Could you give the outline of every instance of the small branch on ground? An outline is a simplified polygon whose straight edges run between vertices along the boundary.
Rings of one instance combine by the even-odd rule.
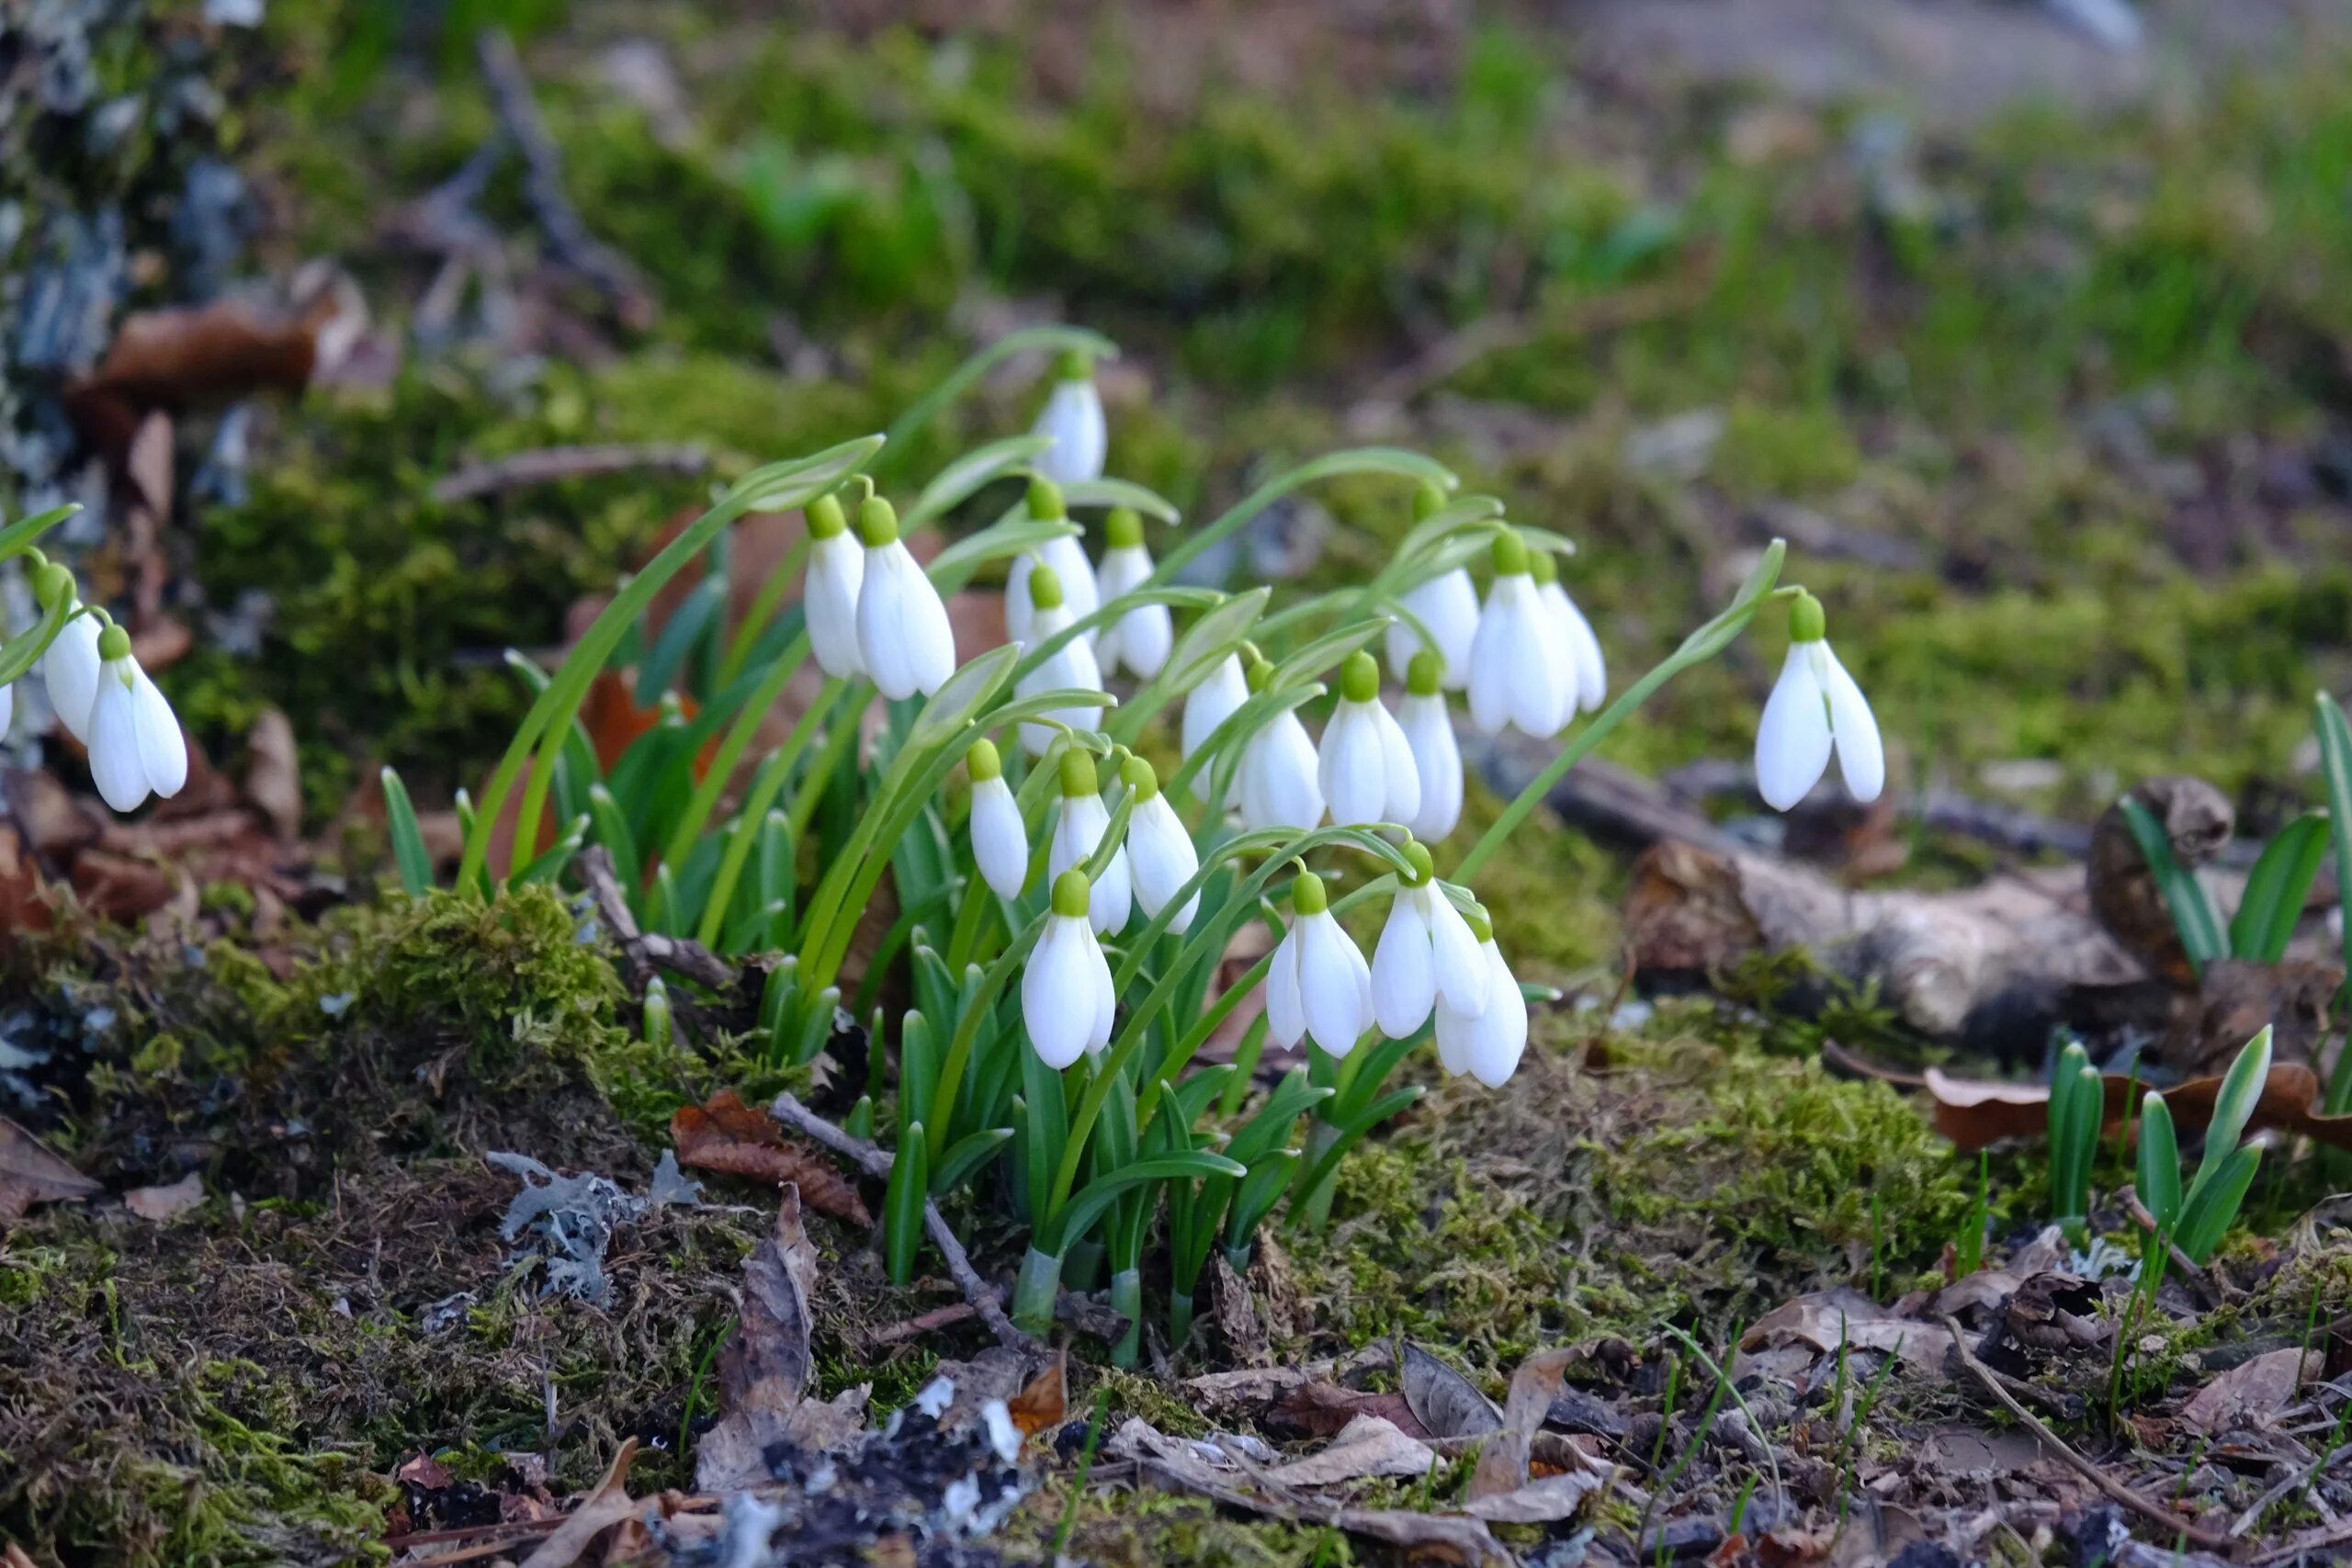
[[[2201,1305],[2209,1308],[2214,1304],[2211,1287],[2212,1283],[2207,1270],[2166,1237],[2170,1266],[2197,1286]],[[2147,1235],[2160,1235],[2159,1224],[2138,1195],[2134,1186],[2127,1184],[2119,1190],[2117,1196],[2137,1225]]]
[[[605,295],[625,324],[639,328],[651,323],[658,312],[654,296],[631,262],[594,236],[564,191],[560,152],[539,110],[529,80],[508,33],[493,27],[477,35],[477,51],[501,125],[523,153],[526,167],[526,191],[533,211],[548,240],[554,257]]]
[[[2049,1450],[2117,1504],[2204,1548],[2227,1554],[2235,1549],[2233,1538],[2190,1521],[2148,1499],[2112,1478],[2072,1448],[2038,1416],[2031,1413],[1969,1348],[1966,1331],[1956,1317],[1948,1314],[1942,1316],[1961,1361],[1983,1387]]]
[[[601,476],[643,468],[660,469],[685,475],[697,475],[708,468],[708,453],[699,446],[671,444],[609,444],[550,447],[530,450],[460,468],[435,481],[431,492],[434,501],[447,503],[514,489],[573,479]]]
[[[654,968],[663,969],[719,991],[729,991],[741,980],[738,969],[696,942],[640,931],[619,882],[608,850],[593,845],[581,852],[577,863],[601,916],[612,931],[630,965],[634,981],[639,991]]]
[[[962,1245],[947,1224],[934,1201],[924,1200],[924,1230],[947,1263],[949,1272],[965,1293],[967,1302],[1001,1345],[1024,1352],[1042,1352],[1043,1347],[1011,1322],[992,1288],[978,1274]],[[888,1181],[893,1157],[867,1141],[852,1136],[799,1102],[788,1092],[780,1094],[771,1106],[771,1114],[796,1132],[855,1163],[872,1179]]]

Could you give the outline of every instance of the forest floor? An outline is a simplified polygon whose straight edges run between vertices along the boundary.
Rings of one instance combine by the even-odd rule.
[[[518,1561],[833,1562],[1903,1563],[2309,1562],[2344,1551],[2352,1270],[2342,1166],[2283,1138],[2229,1244],[2124,1329],[2115,1259],[2052,1239],[2039,1142],[1969,1136],[1906,1074],[2043,1075],[2048,1028],[1928,1028],[1914,992],[1784,952],[1653,846],[1671,837],[1890,897],[2030,884],[2085,925],[2093,824],[2120,790],[2159,774],[2209,780],[2252,841],[2320,799],[2310,702],[2352,671],[2352,110],[2320,7],[2228,50],[2175,31],[2128,70],[2019,7],[1992,7],[2037,68],[1984,93],[1883,39],[1860,52],[1919,70],[1806,79],[1610,21],[1384,4],[1240,8],[852,5],[827,22],[747,7],[278,2],[258,30],[203,34],[256,220],[246,261],[304,350],[298,371],[117,378],[133,428],[164,409],[162,475],[121,440],[89,580],[141,602],[162,681],[210,762],[178,817],[98,831],[77,761],[16,774],[0,894],[17,917],[0,1057],[0,1546],[45,1563]],[[1112,468],[1206,515],[1291,460],[1365,441],[1420,447],[1580,547],[1570,578],[1620,672],[1647,668],[1785,536],[1890,737],[1888,804],[1762,820],[1736,773],[1777,660],[1747,642],[1669,686],[1603,748],[1640,809],[1573,787],[1478,885],[1523,976],[1560,987],[1507,1095],[1408,1066],[1428,1097],[1347,1159],[1327,1224],[1280,1225],[1177,1347],[1152,1323],[1138,1369],[1106,1364],[1100,1303],[1071,1299],[1065,1362],[993,1341],[948,1277],[889,1285],[867,1224],[881,1185],[780,1136],[758,1180],[664,1164],[696,1108],[791,1092],[835,1118],[883,1068],[845,1034],[812,1075],[721,1027],[649,1044],[630,964],[563,897],[528,890],[495,905],[389,892],[379,766],[396,764],[430,818],[492,763],[529,700],[501,650],[549,651],[710,481],[875,429],[990,337],[1057,319],[1111,334]],[[789,1362],[842,1460],[833,1483],[721,1497],[704,1483],[746,1346]],[[1337,486],[1251,536],[1238,572],[1302,586],[1362,579],[1409,522],[1391,492]],[[561,160],[558,207],[530,188],[476,36],[499,13]],[[580,1258],[508,1213],[530,1179],[533,1160],[610,1224],[587,1295],[549,1288]],[[1029,422],[1037,367],[1016,366],[922,437],[904,473]],[[946,1209],[985,1278],[1010,1278],[1022,1237],[975,1205]],[[518,479],[512,459],[589,444],[624,449],[624,470]],[[130,80],[185,30],[133,22],[99,65]],[[2202,1023],[2145,1060],[2155,1082],[2206,1071]],[[1492,750],[1470,812],[1487,819],[1525,758]],[[1027,1446],[996,1460],[978,1408],[1005,1397]],[[957,1391],[946,1413],[889,1420],[940,1376]],[[2297,954],[2333,961],[2323,885]],[[2132,1172],[2110,1138],[2094,1186],[2118,1195]],[[2175,1017],[2212,1000],[2156,965]]]

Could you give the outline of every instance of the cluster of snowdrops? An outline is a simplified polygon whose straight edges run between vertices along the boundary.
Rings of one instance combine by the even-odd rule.
[[[851,1126],[893,1150],[883,1246],[893,1277],[912,1278],[926,1198],[961,1190],[1008,1208],[1032,1238],[1013,1291],[1015,1318],[1035,1325],[1104,1266],[1136,1356],[1147,1242],[1162,1241],[1171,1344],[1189,1332],[1194,1287],[1213,1248],[1245,1265],[1258,1225],[1285,1202],[1295,1223],[1319,1223],[1343,1153],[1422,1091],[1386,1081],[1419,1041],[1433,1038],[1442,1068],[1499,1086],[1516,1071],[1528,1036],[1528,1000],[1472,891],[1477,874],[1572,765],[1673,675],[1718,653],[1768,605],[1785,606],[1792,643],[1758,726],[1755,765],[1764,798],[1786,809],[1838,761],[1853,795],[1879,794],[1883,757],[1871,708],[1826,641],[1822,606],[1780,577],[1777,540],[1728,605],[1614,698],[1601,643],[1559,579],[1568,539],[1511,520],[1429,457],[1394,447],[1352,448],[1300,463],[1199,526],[1147,488],[1104,475],[1108,433],[1091,364],[1116,348],[1095,334],[1059,326],[1017,333],[975,355],[888,432],[748,473],[629,581],[552,671],[508,655],[536,698],[479,801],[460,791],[459,891],[489,898],[527,881],[584,886],[583,853],[605,853],[639,924],[758,962],[762,1025],[775,1060],[809,1060],[850,1021],[881,1046]],[[176,725],[115,626],[80,605],[62,568],[37,571],[43,623],[8,644],[0,674],[21,675],[37,659],[106,798],[121,810],[177,788],[187,764]],[[1333,479],[1391,481],[1413,519],[1372,581],[1275,604],[1265,584],[1228,592],[1186,581],[1201,556],[1298,489]],[[1035,426],[973,447],[896,504],[890,467],[916,434],[1004,360],[1041,349],[1059,355]],[[1456,705],[1475,730],[1561,740],[1555,757],[1466,851],[1451,850],[1466,792]],[[730,526],[748,513],[798,511],[807,535],[737,623],[725,616]],[[607,766],[578,722],[594,681],[627,670],[658,720]],[[947,599],[1001,571],[1006,644],[959,649]],[[438,880],[404,787],[388,768],[385,795],[401,883],[420,894]],[[762,757],[781,699],[811,658],[826,679]],[[1386,914],[1369,960],[1341,917],[1385,897]],[[1263,1091],[1257,1068],[1269,1042],[1305,1059]],[[704,581],[657,620],[653,595],[692,564]],[[953,520],[957,536],[923,560],[908,538]],[[20,553],[52,515],[0,534],[0,553]],[[879,1000],[894,973],[916,1003],[891,1021]],[[878,901],[890,923],[878,939],[851,943]],[[1271,941],[1237,979],[1252,921]],[[1231,1057],[1204,1067],[1194,1058],[1222,1031]],[[1072,514],[1102,516],[1098,557]]]

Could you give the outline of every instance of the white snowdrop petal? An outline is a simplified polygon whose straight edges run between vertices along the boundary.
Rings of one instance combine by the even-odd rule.
[[[1270,1038],[1284,1048],[1295,1047],[1306,1031],[1297,968],[1299,920],[1295,919],[1273,953],[1265,983],[1265,1006]]]
[[[92,779],[102,797],[113,810],[128,813],[139,807],[152,791],[147,772],[140,751],[138,702],[128,669],[110,665],[103,668],[90,715],[88,748]]]
[[[1466,569],[1457,567],[1405,592],[1399,604],[1432,633],[1443,665],[1441,679],[1444,689],[1461,690],[1467,682],[1471,654],[1479,618],[1479,604],[1473,581]],[[1386,651],[1393,674],[1400,681],[1408,676],[1411,656],[1423,646],[1419,633],[1401,617],[1386,630]]]
[[[1881,733],[1869,702],[1825,640],[1816,673],[1826,692],[1836,753],[1847,788],[1856,801],[1866,804],[1876,799],[1884,784],[1884,755]]]
[[[79,615],[69,620],[43,655],[41,667],[51,705],[74,739],[88,745],[93,706],[97,692],[101,660],[98,651],[100,629],[94,615]]]
[[[1757,738],[1755,762],[1759,794],[1773,808],[1787,811],[1802,801],[1822,776],[1832,755],[1832,732],[1826,701],[1804,643],[1792,643],[1761,716]]]
[[[1098,1054],[1109,1044],[1115,1021],[1116,997],[1113,975],[1099,942],[1081,928],[1092,1003],[1090,1029],[1085,1048],[1089,1055]]]
[[[1022,986],[1023,1015],[1034,1048],[1044,1064],[1057,1070],[1071,1065],[1085,1050],[1095,1022],[1094,1009],[1071,1006],[1072,998],[1093,996],[1087,949],[1101,956],[1083,919],[1054,915],[1025,965]]]
[[[1480,944],[1465,920],[1443,892],[1433,885],[1425,889],[1425,917],[1430,933],[1436,988],[1450,1008],[1465,1020],[1482,1016],[1489,1002],[1488,967]]]
[[[1406,889],[1394,899],[1371,962],[1371,987],[1374,1017],[1383,1033],[1394,1039],[1405,1039],[1428,1020],[1437,995],[1430,935],[1418,898]]]
[[[1133,909],[1132,870],[1127,852],[1124,844],[1113,853],[1102,874],[1092,884],[1090,896],[1090,914],[1093,931],[1100,935],[1112,935],[1121,931],[1128,924]]]
[[[1197,852],[1182,821],[1163,795],[1156,793],[1138,805],[1131,816],[1127,846],[1136,900],[1148,919],[1156,917],[1199,869]],[[1200,897],[1196,892],[1170,920],[1167,930],[1177,934],[1188,929]]]
[[[1574,671],[1566,638],[1529,579],[1511,579],[1522,585],[1523,602],[1513,611],[1516,621],[1524,630],[1521,640],[1521,655],[1514,661],[1510,709],[1512,723],[1525,734],[1545,739],[1558,732],[1575,714]]]
[[[187,781],[188,765],[186,743],[181,728],[169,704],[149,676],[134,665],[133,686],[133,713],[137,729],[139,755],[152,790],[159,796],[168,799],[177,795]]]
[[[1101,479],[1107,452],[1107,425],[1099,392],[1091,378],[1058,380],[1033,427],[1033,434],[1052,437],[1053,444],[1033,460],[1033,465],[1042,475],[1063,486]]]
[[[1284,826],[1305,831],[1315,827],[1324,815],[1325,801],[1318,778],[1319,761],[1314,744],[1294,711],[1278,715],[1247,742],[1241,771],[1241,807],[1245,823],[1254,830]]]
[[[1237,656],[1228,654],[1187,694],[1182,718],[1182,755],[1188,760],[1213,735],[1217,728],[1247,701],[1249,694],[1246,678]]]
[[[1049,847],[1046,877],[1048,883],[1068,870],[1084,863],[1099,846],[1108,828],[1108,813],[1099,795],[1086,794],[1060,797],[1057,803]]]
[[[1487,1010],[1472,1025],[1467,1069],[1488,1088],[1500,1088],[1514,1073],[1525,1047],[1528,1032],[1526,1002],[1497,946],[1491,941],[1484,944],[1489,973]]]
[[[1400,707],[1399,725],[1412,753],[1420,798],[1419,813],[1407,824],[1417,837],[1429,843],[1442,841],[1459,821],[1464,796],[1464,768],[1450,714],[1442,694],[1407,695]]]
[[[1340,1057],[1351,1051],[1362,1030],[1364,998],[1348,954],[1354,951],[1352,942],[1328,910],[1298,920],[1297,984],[1308,1036],[1328,1054]]]
[[[1474,637],[1466,682],[1472,723],[1483,735],[1498,735],[1510,720],[1511,693],[1515,665],[1527,655],[1523,637],[1503,600],[1506,586],[1521,579],[1501,578],[1491,588]]]
[[[1380,736],[1370,714],[1374,703],[1340,701],[1322,737],[1318,756],[1317,783],[1336,824],[1347,826],[1380,822],[1387,795]]]
[[[12,725],[15,708],[13,683],[0,684],[0,738],[5,738]]]
[[[1459,1076],[1467,1071],[1474,1054],[1474,1035],[1480,1021],[1459,1014],[1448,1006],[1442,994],[1435,1007],[1433,1030],[1438,1056],[1442,1068],[1448,1076]]]
[[[973,786],[970,828],[976,862],[987,885],[1003,897],[1018,897],[1025,882],[1030,852],[1018,803],[1005,778],[999,776],[975,782]]]
[[[1599,712],[1607,700],[1607,671],[1605,656],[1591,623],[1563,588],[1560,592],[1560,625],[1568,640],[1574,660],[1578,683],[1577,700],[1584,712]]]
[[[1396,719],[1378,701],[1370,705],[1373,724],[1381,743],[1385,799],[1381,820],[1405,825],[1418,818],[1421,808],[1421,792],[1417,765],[1410,745]]]
[[[856,627],[856,611],[864,579],[864,552],[856,540],[846,532],[812,543],[803,600],[811,649],[827,675],[840,679],[863,673]]]

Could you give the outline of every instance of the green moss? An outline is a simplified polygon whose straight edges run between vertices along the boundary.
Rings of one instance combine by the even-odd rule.
[[[1838,489],[1853,481],[1860,469],[1860,455],[1835,410],[1826,408],[1781,408],[1743,400],[1734,403],[1708,468],[1709,476],[1736,501],[1804,497]]]

